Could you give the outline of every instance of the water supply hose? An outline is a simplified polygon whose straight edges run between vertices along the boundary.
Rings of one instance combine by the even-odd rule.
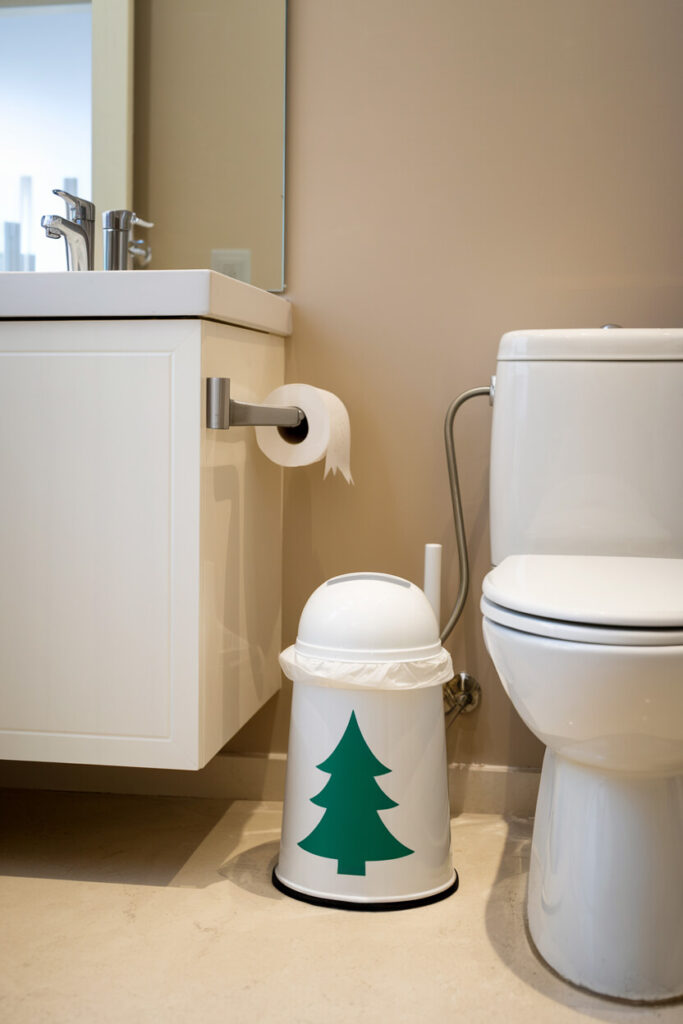
[[[440,635],[442,643],[449,637],[462,612],[469,590],[469,563],[454,441],[454,424],[456,413],[471,398],[488,395],[492,405],[496,381],[493,376],[490,386],[473,388],[459,395],[449,406],[445,418],[444,435],[459,566],[459,586],[452,612]],[[475,677],[460,671],[451,682],[444,685],[443,692],[447,729],[462,712],[471,712],[478,706],[481,694],[481,688]]]
[[[475,397],[488,395],[492,405],[495,382],[493,377],[490,386],[473,388],[459,395],[449,406],[445,417],[444,436],[453,513],[459,566],[459,585],[453,609],[449,618],[441,633],[440,638],[442,643],[449,637],[462,612],[467,596],[469,585],[469,564],[461,496],[460,491],[453,433],[455,416],[464,403]]]

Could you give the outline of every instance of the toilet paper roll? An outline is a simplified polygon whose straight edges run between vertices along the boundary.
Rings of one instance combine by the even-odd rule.
[[[284,467],[297,467],[312,464],[325,458],[324,477],[330,472],[340,471],[348,483],[353,483],[350,470],[350,423],[347,411],[341,400],[333,393],[308,385],[296,383],[278,387],[263,400],[263,404],[273,406],[296,406],[305,413],[309,431],[302,441],[293,443],[285,439],[275,427],[256,427],[257,442],[262,452],[275,463]]]

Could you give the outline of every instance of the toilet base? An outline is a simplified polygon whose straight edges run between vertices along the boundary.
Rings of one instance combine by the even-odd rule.
[[[604,771],[570,762],[547,749],[545,757],[535,819],[529,876],[528,919],[530,934],[541,956],[562,976],[576,984],[607,996],[637,1001],[658,1001],[683,996],[683,774],[665,777]]]

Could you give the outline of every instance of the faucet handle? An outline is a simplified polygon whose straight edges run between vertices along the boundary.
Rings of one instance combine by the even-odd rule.
[[[144,228],[150,228],[154,227],[154,222],[149,222],[142,219],[137,214],[133,214],[132,224],[137,225]]]
[[[76,197],[60,189],[52,189],[53,193],[61,198],[65,201],[68,219],[73,222],[82,221],[90,221],[94,222],[96,209],[95,204],[80,197]]]
[[[132,210],[107,210],[102,215],[103,230],[122,230],[129,231],[134,224],[144,228],[153,228],[155,223],[146,221],[139,217]]]

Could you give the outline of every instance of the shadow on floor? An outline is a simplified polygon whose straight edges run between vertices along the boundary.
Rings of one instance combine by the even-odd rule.
[[[274,887],[271,880],[273,870],[278,861],[279,849],[279,839],[247,849],[226,860],[219,869],[220,875],[247,892],[276,901],[281,901],[287,898]]]
[[[657,1004],[637,1004],[599,996],[577,987],[563,979],[544,962],[534,948],[528,933],[525,913],[528,872],[531,844],[531,827],[528,819],[510,819],[504,848],[497,875],[487,901],[486,912],[486,927],[491,944],[504,964],[526,984],[559,1005],[568,1007],[590,1019],[621,1024],[632,1021],[683,1020],[683,999]]]
[[[24,790],[0,790],[0,874],[12,876],[163,886],[171,884],[193,858],[197,850],[224,817],[232,804],[231,800],[140,796]],[[239,837],[239,823],[237,819],[214,864],[206,863],[202,874],[195,868],[193,884],[201,885],[220,880],[219,869],[234,848]]]

